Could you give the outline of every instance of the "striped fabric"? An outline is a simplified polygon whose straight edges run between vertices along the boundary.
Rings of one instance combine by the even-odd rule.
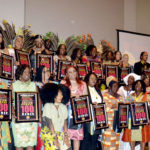
[[[118,99],[112,96],[108,93],[104,93],[103,98],[106,105],[106,109],[108,120],[108,127],[110,128],[105,129],[104,133],[102,135],[102,144],[103,150],[116,150],[120,147],[119,146],[120,133],[116,133],[113,129],[114,114],[114,110],[117,110],[118,108],[117,109],[118,105],[117,107],[118,102],[123,101],[122,97],[118,97],[120,98]],[[115,108],[113,104],[116,104],[116,106]]]

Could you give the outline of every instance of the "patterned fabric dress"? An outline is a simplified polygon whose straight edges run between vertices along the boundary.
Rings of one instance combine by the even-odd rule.
[[[4,121],[3,121],[1,122],[0,123],[0,150],[8,150],[8,143],[11,143],[11,139],[10,134],[9,126],[8,122]],[[3,79],[0,79],[0,88],[3,89],[7,89],[7,85],[8,86],[4,81]]]
[[[56,106],[52,103],[48,103],[44,105],[43,114],[42,118],[43,116],[42,124],[46,124],[44,125],[42,125],[41,135],[44,142],[45,149],[48,150],[56,150],[57,148],[57,147],[54,143],[55,138],[49,128],[49,124],[44,120],[44,117],[46,117],[51,120],[54,127],[55,132],[57,136],[60,146],[60,150],[67,150],[69,148],[64,142],[64,134],[63,130],[64,126],[64,123],[68,116],[67,111],[67,109],[65,105],[60,103],[58,107],[58,109],[56,109]]]
[[[131,142],[138,141],[142,141],[142,126],[136,127],[136,128],[132,125],[131,120],[131,115],[129,115],[129,119],[128,128],[125,129],[122,139],[124,142]],[[131,95],[134,102],[140,102],[144,100],[142,100],[144,96],[144,95],[142,92],[137,98],[135,93],[132,94],[132,95]]]
[[[117,104],[119,103],[117,102],[123,101],[122,97],[119,97],[118,99],[114,97],[108,93],[104,93],[103,98],[104,101],[106,105],[106,110],[108,118],[108,128],[106,129],[105,130],[102,135],[102,144],[103,150],[117,150],[119,147],[119,143],[120,133],[116,133],[113,128],[114,116],[114,111],[118,109],[117,105],[115,106],[117,107],[113,108],[113,104]]]
[[[13,135],[14,137],[15,147],[24,147],[35,146],[37,143],[37,123],[32,122],[30,123],[15,123],[15,121],[13,118],[12,125]],[[13,92],[36,92],[36,86],[34,82],[29,81],[26,83],[22,82],[18,80],[17,81],[13,83]]]

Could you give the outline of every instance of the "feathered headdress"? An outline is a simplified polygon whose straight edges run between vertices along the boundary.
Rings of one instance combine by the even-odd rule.
[[[59,39],[58,35],[52,32],[47,32],[45,36],[43,36],[43,40],[45,40],[50,39],[52,44],[51,48],[53,49],[51,50],[57,51],[57,50],[59,43]]]
[[[72,52],[75,48],[79,48],[83,51],[85,51],[88,46],[90,45],[94,45],[94,42],[91,36],[91,34],[86,35],[88,36],[85,35],[75,36],[74,35],[67,38],[65,42],[66,44],[67,50],[67,54],[70,55],[72,54]]]
[[[102,56],[103,60],[106,60],[106,56],[108,52],[108,51],[112,51],[113,53],[117,50],[110,44],[111,43],[105,40],[102,40],[100,43],[102,47]]]

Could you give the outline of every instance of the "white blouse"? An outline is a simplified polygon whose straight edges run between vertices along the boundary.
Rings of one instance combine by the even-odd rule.
[[[95,87],[93,87],[87,86],[89,87],[89,91],[91,96],[92,103],[97,102],[97,103],[101,103],[102,101],[101,97],[96,90]]]

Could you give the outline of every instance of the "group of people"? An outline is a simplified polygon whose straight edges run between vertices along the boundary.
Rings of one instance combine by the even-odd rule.
[[[34,45],[29,51],[29,55],[31,64],[31,68],[27,65],[21,65],[17,60],[14,64],[15,77],[10,86],[3,86],[9,82],[7,82],[1,78],[0,89],[9,88],[13,94],[13,104],[12,111],[13,117],[12,122],[8,122],[0,121],[0,149],[5,150],[11,149],[22,150],[25,148],[28,150],[32,150],[36,147],[36,150],[67,150],[71,149],[76,150],[96,150],[101,149],[106,150],[129,149],[134,150],[137,143],[140,143],[141,150],[145,150],[144,149],[147,142],[150,150],[150,126],[149,124],[142,126],[133,126],[131,119],[131,113],[129,112],[129,116],[128,128],[123,129],[119,129],[117,125],[116,114],[119,103],[146,102],[150,103],[150,84],[149,77],[145,76],[144,71],[150,69],[150,64],[147,62],[148,58],[148,52],[142,52],[140,56],[140,61],[133,66],[128,63],[129,57],[127,54],[122,55],[120,51],[112,52],[114,51],[108,51],[104,60],[101,54],[97,53],[97,48],[93,45],[89,45],[84,53],[80,48],[75,48],[70,56],[67,55],[67,49],[65,44],[60,44],[56,53],[51,48],[51,41],[47,40],[43,41],[41,35],[35,36]],[[90,104],[98,105],[100,103],[105,103],[108,122],[108,128],[99,130],[95,130],[93,121],[80,124],[75,124],[70,99],[74,97],[78,98],[84,95],[88,95]],[[25,123],[16,123],[15,120],[16,116],[15,111],[15,92],[36,92],[40,95],[38,99],[39,111],[39,123],[35,122]],[[118,79],[113,76],[105,77],[105,75],[103,80],[107,87],[101,92],[100,84],[102,79],[99,79],[95,73],[91,72],[90,67],[90,61],[99,62],[105,66],[106,64],[117,65],[123,68],[130,67],[132,73],[129,74],[123,79],[124,83],[120,85]],[[20,36],[16,37],[14,44],[14,51],[5,48],[2,34],[0,32],[0,52],[14,57],[14,60],[16,60],[15,55],[15,50],[22,50],[23,42],[23,38]],[[36,54],[53,55],[55,69],[52,74],[48,67],[42,66],[38,68],[36,66]],[[57,69],[58,65],[58,60],[65,60],[72,61],[74,65],[66,67],[66,76],[60,81],[56,80]],[[89,73],[86,75],[84,79],[79,79],[76,67],[76,63],[86,63],[88,68]]]

